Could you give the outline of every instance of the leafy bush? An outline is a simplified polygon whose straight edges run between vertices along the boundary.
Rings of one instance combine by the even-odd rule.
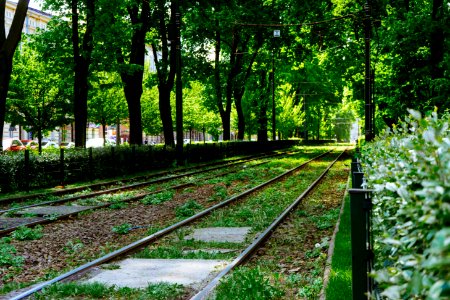
[[[11,233],[11,237],[17,240],[22,240],[20,241],[27,240],[37,240],[43,237],[43,232],[42,234],[43,227],[38,225],[37,227],[31,228],[25,226],[21,226],[17,229]]]
[[[450,261],[449,257],[450,243],[450,146],[449,113],[439,119],[436,113],[424,118],[417,111],[410,111],[411,116],[392,130],[386,130],[372,143],[365,145],[362,154],[362,161],[367,180],[367,187],[374,190],[373,200],[374,204],[375,247],[377,263],[375,272],[376,280],[382,284],[383,295],[390,299],[442,299],[450,296]]]

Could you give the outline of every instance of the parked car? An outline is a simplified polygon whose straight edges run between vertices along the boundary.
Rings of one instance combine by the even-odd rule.
[[[2,143],[4,151],[18,151],[26,149],[22,142],[18,139],[10,138],[6,138],[8,139],[3,139]]]
[[[116,146],[116,142],[109,139],[104,140],[103,138],[94,138],[86,141],[86,148],[92,147],[93,148],[97,148],[105,146]]]
[[[45,141],[47,142],[42,142],[42,149],[48,149],[55,148],[59,148],[59,146],[56,142],[50,141]]]
[[[38,149],[39,144],[38,143],[37,141],[31,140],[26,141],[28,142],[23,143],[27,150],[28,149]]]
[[[60,145],[61,148],[73,148],[75,147],[75,143],[73,142],[61,142]]]

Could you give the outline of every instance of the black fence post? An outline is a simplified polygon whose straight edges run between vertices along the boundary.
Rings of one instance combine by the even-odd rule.
[[[112,170],[114,175],[117,175],[117,163],[115,157],[115,147],[110,147],[111,149],[111,157],[110,162],[111,160]]]
[[[354,188],[358,188],[358,189],[363,187],[363,183],[364,173],[362,172],[356,172],[352,173],[352,187]]]
[[[371,244],[371,230],[370,228],[372,203],[371,198],[371,190],[361,189],[349,189],[350,199],[351,227],[352,268],[352,286],[353,300],[370,299],[369,295],[373,288],[373,280],[368,275],[372,268],[373,254]]]
[[[191,157],[191,150],[192,152],[191,148],[191,146],[192,148],[191,143],[187,143],[186,145],[186,149],[184,153],[185,157],[184,158],[184,164],[186,165],[190,163]]]
[[[60,186],[64,186],[65,179],[64,158],[64,148],[60,148],[60,159],[59,163],[60,181]]]
[[[93,167],[93,149],[94,148],[90,147],[88,149],[88,161],[89,175],[88,173],[89,179],[93,179],[94,176],[93,175],[94,172]]]
[[[131,163],[132,167],[131,172],[135,172],[136,170],[136,145],[132,145],[132,149],[131,147],[132,152]]]
[[[28,149],[25,150],[24,159],[24,173],[25,187],[26,191],[29,191],[30,189],[30,150]]]

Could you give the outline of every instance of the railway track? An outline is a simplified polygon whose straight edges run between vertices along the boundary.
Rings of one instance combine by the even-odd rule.
[[[310,163],[328,154],[324,153],[281,174],[267,181],[230,198],[198,213],[193,216],[171,225],[148,236],[90,262],[71,271],[61,275],[53,279],[38,285],[22,293],[16,295],[11,299],[22,299],[31,295],[39,291],[45,287],[62,280],[66,280],[75,275],[84,272],[88,269],[110,261],[116,259],[145,246],[178,229],[189,224],[196,222],[201,218],[229,205],[237,205],[238,200],[246,198],[271,185],[273,185],[287,177],[291,176]],[[274,230],[278,225],[301,200],[321,179],[342,154],[342,152],[299,197],[277,218],[275,222],[270,225],[252,244],[252,248],[248,248],[225,269],[228,272],[241,263],[267,238],[268,234]],[[196,299],[203,299],[197,297],[204,297],[214,289],[216,283],[220,278],[215,279],[196,295]],[[221,272],[219,276],[223,276],[227,273]]]
[[[147,181],[127,185],[99,191],[65,197],[57,200],[41,202],[29,205],[0,210],[0,214],[14,214],[15,212],[27,210],[34,208],[42,208],[43,206],[62,207],[57,205],[66,204],[69,202],[75,202],[78,200],[94,198],[99,196],[112,194],[127,191],[136,191],[136,195],[132,195],[119,202],[126,203],[141,200],[150,195],[173,189],[179,189],[194,185],[194,182],[177,183],[165,188],[150,192],[146,191],[142,191],[142,189],[151,185],[174,181],[195,175],[204,174],[214,171],[221,170],[227,168],[233,169],[213,176],[223,176],[240,170],[235,167],[259,159],[254,157],[248,159],[204,169],[182,173],[174,175],[165,176]],[[55,211],[58,213],[53,215],[50,213],[41,216],[25,218],[21,218],[16,222],[6,219],[0,218],[0,237],[4,236],[9,233],[23,226],[34,226],[54,222],[61,219],[65,219],[87,211],[106,208],[118,203],[113,201],[105,203],[91,206],[74,206],[75,211],[66,207],[67,212],[55,210],[46,210],[49,211]],[[284,154],[276,153],[278,154],[266,155],[262,158],[276,157]],[[267,163],[267,160],[260,163],[255,164],[251,167],[255,167]],[[209,178],[203,178],[204,181]]]
[[[66,195],[79,193],[87,190],[95,192],[99,195],[111,192],[123,190],[129,188],[133,188],[136,184],[135,182],[143,181],[143,183],[148,182],[162,182],[176,178],[201,173],[205,169],[213,170],[235,165],[243,164],[249,161],[283,155],[288,153],[292,153],[293,151],[274,152],[266,153],[222,161],[218,161],[210,163],[200,164],[189,167],[176,168],[152,173],[146,175],[142,175],[105,181],[74,187],[57,190],[51,190],[43,192],[24,195],[1,198],[0,201],[0,206],[4,208],[0,210],[0,214],[8,211],[3,207],[13,203],[19,203],[41,198],[48,198],[49,196],[53,196],[57,197]],[[78,199],[84,198],[81,195]],[[53,202],[51,201],[45,201],[42,203],[49,202]],[[69,201],[75,198],[67,199]]]

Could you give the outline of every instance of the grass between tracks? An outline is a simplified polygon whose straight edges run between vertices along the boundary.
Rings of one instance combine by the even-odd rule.
[[[261,182],[263,177],[272,177],[289,168],[294,164],[297,164],[299,160],[305,160],[305,158],[293,157],[285,160],[280,160],[276,163],[271,163],[268,171],[263,174],[258,173],[262,173],[251,169],[245,170],[239,174],[231,174],[228,176],[211,179],[210,183],[216,182],[221,184],[216,187],[213,194],[211,194],[210,201],[217,201],[235,193],[239,192],[250,185],[254,185]],[[287,195],[287,191],[281,192],[277,190],[269,190],[269,196],[262,197],[259,201],[264,201],[270,198],[270,194],[275,195],[279,202],[275,202],[265,205],[256,202],[256,206],[252,208],[247,207],[237,211],[238,218],[230,220],[228,223],[234,226],[245,226],[239,224],[245,224],[236,219],[242,218],[247,219],[250,211],[258,209],[268,209],[260,214],[254,214],[253,219],[246,220],[248,225],[258,225],[253,229],[254,232],[270,223],[270,218],[273,218],[276,214],[273,208],[283,202]],[[164,254],[164,251],[155,252],[149,256],[153,255],[154,257],[163,256],[172,257],[181,256],[211,258],[227,258],[233,255],[227,253],[207,254],[203,254],[199,251],[187,254],[177,250],[197,250],[205,247],[201,245],[196,246],[194,245],[181,244],[179,248],[175,249],[167,247],[165,252],[170,254]],[[105,253],[115,250],[116,246],[107,244],[102,247]],[[298,186],[298,182],[292,181],[285,186],[286,191]],[[218,247],[225,247],[229,249],[234,250],[230,245],[206,245],[207,248]],[[79,259],[78,255],[81,251],[74,251],[73,262]],[[81,244],[74,241],[72,247],[67,246],[68,249],[77,248]],[[215,224],[220,224],[221,215],[219,214],[216,219]],[[185,213],[181,213],[179,218],[185,217]],[[195,188],[190,187],[185,190],[192,189],[195,193]],[[317,153],[311,153],[311,157],[317,155]],[[50,274],[48,279],[57,274]],[[89,245],[85,244],[86,251]]]
[[[313,190],[295,211],[290,216],[288,222],[280,226],[272,235],[268,242],[243,266],[239,267],[232,273],[223,279],[212,299],[240,300],[245,299],[318,299],[323,285],[323,276],[329,243],[339,213],[339,209],[345,190],[348,172],[346,166],[349,162],[340,161],[325,178],[324,182]],[[343,299],[347,299],[352,294],[347,294]],[[302,177],[302,181],[306,178]]]

